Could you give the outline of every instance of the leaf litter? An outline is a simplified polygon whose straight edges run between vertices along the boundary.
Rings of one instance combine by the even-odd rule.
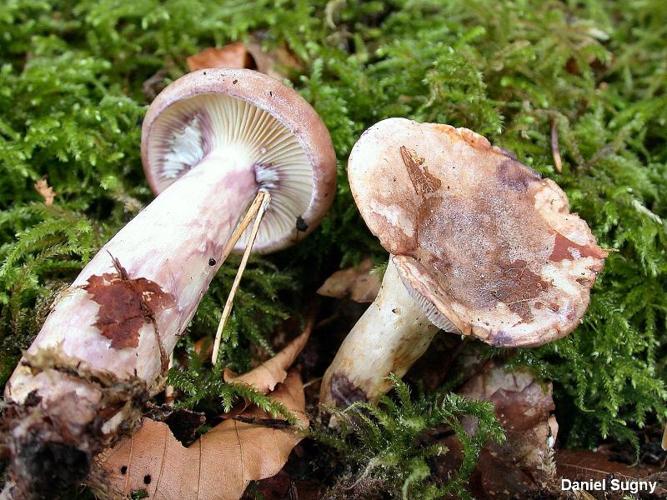
[[[305,411],[305,394],[300,376],[294,369],[287,371],[305,345],[312,330],[313,322],[311,317],[303,332],[274,357],[245,374],[236,377],[228,371],[224,378],[231,383],[244,383],[280,403],[296,418],[296,428],[275,419],[269,414],[255,407],[247,408],[240,413],[224,420],[187,447],[176,438],[166,423],[145,418],[138,432],[100,455],[97,463],[98,477],[106,477],[104,484],[95,486],[101,496],[108,499],[124,498],[134,492],[143,491],[151,498],[214,500],[239,499],[251,481],[270,477],[281,471],[293,448],[304,438],[300,430],[308,427],[309,421]]]

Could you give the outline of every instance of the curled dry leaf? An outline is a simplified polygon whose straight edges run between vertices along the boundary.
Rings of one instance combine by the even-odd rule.
[[[303,331],[299,336],[294,339],[276,355],[245,374],[236,377],[230,370],[226,369],[223,374],[225,382],[232,383],[244,383],[265,394],[273,391],[276,385],[284,382],[287,376],[287,370],[294,362],[299,354],[305,346],[312,331],[314,323],[314,315],[311,315],[307,322]]]
[[[482,450],[478,464],[471,478],[471,487],[477,498],[489,498],[507,495],[513,498],[527,493],[546,490],[556,477],[553,449],[559,426],[551,413],[555,408],[552,397],[552,388],[550,384],[541,384],[525,371],[510,372],[492,362],[487,362],[481,370],[467,381],[458,392],[472,399],[494,402],[496,415],[505,430],[507,440],[501,444],[492,443]],[[444,443],[451,451],[444,464],[445,471],[454,466],[458,466],[460,446],[454,437],[450,437]],[[463,421],[468,432],[475,432],[476,420],[472,418]]]
[[[46,206],[50,206],[53,204],[56,194],[52,187],[50,187],[45,177],[36,182],[34,186],[37,193],[41,195],[44,199],[44,203]]]
[[[268,52],[264,51],[257,36],[252,36],[248,43],[236,42],[227,45],[221,48],[207,48],[196,54],[187,58],[186,62],[189,70],[193,71],[201,69],[216,68],[255,69],[260,72],[278,79],[286,77],[279,69],[286,68],[300,70],[302,66],[293,54],[285,46],[280,46]]]
[[[357,266],[338,271],[331,275],[317,291],[319,295],[341,299],[347,297],[356,302],[361,303],[368,303],[373,302],[379,291],[381,284],[381,277],[372,271],[373,265],[371,258],[367,258]]]
[[[190,446],[186,448],[175,438],[166,424],[145,419],[141,428],[136,434],[100,456],[98,463],[108,480],[102,494],[108,498],[125,498],[134,491],[144,490],[149,498],[181,500],[223,500],[240,498],[249,482],[273,476],[284,466],[292,449],[302,438],[296,430],[264,427],[251,422],[271,417],[257,408],[244,413],[244,421],[229,418],[215,427]],[[273,399],[280,402],[297,417],[300,427],[308,426],[308,419],[305,413],[305,400],[302,382],[296,371],[291,371],[285,380],[272,395]]]

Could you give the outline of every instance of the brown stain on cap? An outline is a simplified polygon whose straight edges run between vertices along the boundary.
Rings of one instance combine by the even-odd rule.
[[[574,260],[579,257],[592,257],[596,259],[603,259],[606,257],[606,253],[596,245],[580,245],[570,240],[556,231],[555,236],[553,249],[549,259],[555,262],[559,262],[566,259],[569,260]],[[573,249],[578,255],[576,258]]]

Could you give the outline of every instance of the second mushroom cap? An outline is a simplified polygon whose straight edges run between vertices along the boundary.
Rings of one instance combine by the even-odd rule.
[[[552,180],[544,179],[503,150],[493,146],[483,137],[471,131],[438,124],[421,124],[407,119],[393,118],[378,123],[366,131],[353,149],[348,166],[348,174],[354,198],[367,225],[391,254],[406,287],[436,325],[475,336],[493,345],[510,347],[540,345],[565,335],[575,328],[588,306],[590,290],[607,254],[600,248],[585,221],[570,212],[566,195]]]

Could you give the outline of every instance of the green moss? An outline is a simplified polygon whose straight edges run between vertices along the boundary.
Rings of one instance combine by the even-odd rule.
[[[667,296],[666,203],[667,184],[666,3],[660,0],[626,3],[597,0],[569,2],[515,0],[501,3],[477,0],[362,2],[207,0],[5,0],[0,7],[0,356],[2,379],[34,336],[57,289],[71,281],[89,257],[151,197],[142,174],[139,156],[140,123],[146,103],[141,84],[162,68],[174,79],[185,71],[184,58],[202,48],[244,38],[253,30],[262,30],[267,47],[285,42],[303,62],[303,71],[293,78],[293,84],[316,107],[331,131],[339,160],[339,189],[332,213],[318,232],[287,253],[252,263],[223,351],[236,370],[249,366],[251,344],[263,345],[275,322],[289,312],[283,304],[298,304],[333,263],[347,263],[369,253],[379,258],[383,253],[356,213],[343,168],[351,146],[363,130],[382,118],[396,115],[469,127],[485,135],[567,189],[573,209],[587,220],[602,244],[613,251],[592,295],[592,303],[583,325],[568,338],[540,349],[521,351],[518,360],[555,381],[557,407],[570,407],[563,435],[570,444],[592,445],[604,436],[634,440],[634,430],[649,419],[666,419],[665,354]],[[191,337],[211,336],[233,271],[228,266],[214,284],[191,327]],[[45,175],[58,194],[55,207],[44,208],[32,184]],[[550,144],[551,126],[557,129],[564,171],[555,172]]]
[[[394,498],[412,498],[429,499],[444,498],[450,495],[454,498],[472,498],[466,488],[467,481],[475,468],[481,449],[490,442],[502,442],[505,438],[502,427],[495,418],[493,404],[489,402],[472,401],[456,394],[433,394],[427,397],[422,395],[412,399],[408,385],[392,375],[395,400],[385,395],[376,406],[366,403],[356,403],[344,410],[332,409],[338,430],[334,431],[324,428],[313,431],[313,437],[338,451],[350,470],[350,478],[337,486],[353,497],[362,498],[361,492],[371,483],[379,482],[383,491],[387,492]],[[433,474],[432,460],[451,452],[447,447],[427,435],[436,429],[443,433],[452,432],[462,447],[463,455],[458,469],[445,479]],[[474,416],[476,424],[474,434],[466,433],[461,419],[465,416]]]

